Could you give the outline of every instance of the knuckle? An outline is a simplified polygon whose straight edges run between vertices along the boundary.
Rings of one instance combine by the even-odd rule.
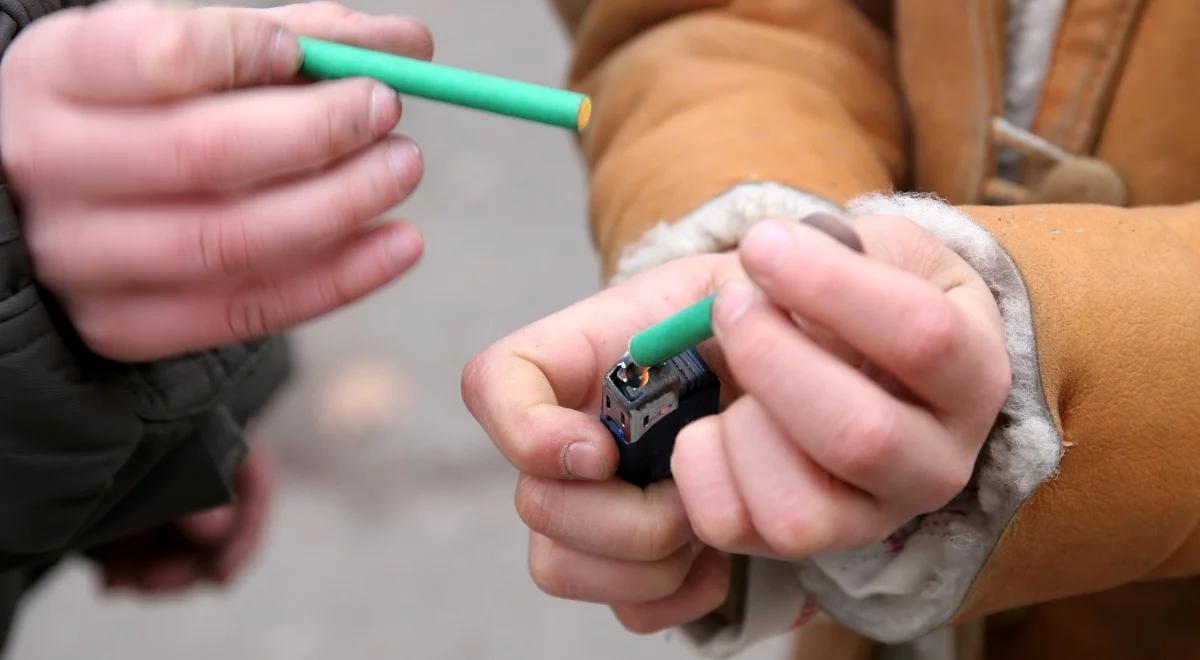
[[[745,545],[751,534],[752,527],[747,512],[740,504],[733,502],[710,502],[703,509],[692,512],[692,524],[697,537],[710,546],[720,549],[735,549]]]
[[[197,257],[202,273],[231,274],[240,271],[249,265],[252,252],[246,224],[233,218],[216,217],[202,220],[198,225],[195,242]]]
[[[128,336],[128,331],[123,331],[119,322],[107,309],[104,301],[73,303],[69,307],[71,321],[83,342],[99,355],[118,357],[125,347],[124,338]]]
[[[560,474],[564,472],[560,455],[555,458],[559,459],[551,462],[551,447],[523,438],[516,438],[514,442],[511,442],[506,451],[510,463],[519,470],[525,470],[533,472],[544,473],[550,470]],[[544,437],[546,436],[531,428],[530,437]],[[526,428],[535,427],[535,421]]]
[[[197,52],[205,40],[205,31],[200,29],[196,22],[183,20],[163,20],[152,38],[138,51],[139,71],[143,72],[147,83],[157,90],[171,90],[189,83],[204,75],[202,59]]]
[[[549,483],[523,475],[518,482],[515,501],[516,509],[519,517],[526,526],[533,531],[550,537],[554,537],[556,516],[553,504],[554,495],[551,491],[553,487]]]
[[[413,57],[425,60],[431,60],[434,54],[435,47],[433,37],[429,28],[424,24],[416,20],[410,20],[413,30],[409,49]]]
[[[537,543],[530,546],[528,567],[531,579],[540,590],[549,595],[561,598],[571,599],[577,591],[566,567],[563,562],[559,561],[557,552],[547,544]]]
[[[955,307],[941,298],[928,301],[913,311],[910,330],[900,351],[900,369],[916,373],[924,372],[954,355],[961,343],[964,327],[963,320]]]
[[[231,161],[236,149],[235,142],[232,136],[215,124],[205,123],[188,123],[185,127],[180,128],[171,142],[172,165],[176,179],[183,185],[192,189],[208,189],[216,186],[219,182],[219,176],[225,165]]]
[[[305,4],[304,7],[308,10],[326,17],[331,20],[344,19],[352,18],[358,16],[357,12],[339,3],[328,0],[317,0]]]
[[[966,460],[955,460],[950,464],[943,467],[927,478],[926,485],[922,490],[924,496],[917,504],[922,513],[934,511],[944,507],[966,488],[970,481],[973,471],[973,463]]]
[[[338,230],[347,230],[353,228],[363,220],[363,209],[368,200],[378,196],[373,190],[364,196],[361,186],[340,186],[330,191],[325,201],[323,216],[330,219],[331,226]]]
[[[690,548],[682,548],[669,558],[662,560],[659,565],[659,569],[653,572],[647,596],[649,600],[658,600],[672,595],[679,591],[683,585],[693,565],[694,556]]]
[[[669,624],[660,621],[643,608],[636,606],[613,606],[613,611],[620,625],[628,631],[635,634],[644,635],[655,633],[667,628]]]
[[[840,431],[833,435],[831,452],[834,470],[853,482],[869,482],[877,478],[880,473],[895,462],[899,448],[897,434],[898,423],[894,412],[887,407],[877,406],[878,410],[867,412],[859,409],[843,423]]]
[[[265,336],[277,328],[281,320],[285,316],[279,296],[268,286],[266,290],[256,290],[252,289],[236,293],[230,297],[226,314],[227,324],[230,335],[235,341],[245,341]]]
[[[324,155],[340,155],[369,142],[373,136],[369,109],[375,84],[367,80],[352,80],[341,86],[331,86],[330,92],[319,100],[320,105],[311,128],[310,142]]]
[[[686,543],[690,532],[690,526],[685,515],[673,511],[665,515],[657,515],[658,512],[647,511],[639,518],[631,539],[631,547],[645,548],[646,560],[656,560],[668,557]]]
[[[493,349],[489,348],[473,357],[463,369],[460,380],[461,395],[464,403],[473,416],[479,419],[484,404],[485,384],[492,360]]]
[[[232,66],[227,78],[221,81],[223,87],[227,88],[253,81],[265,81],[271,79],[272,53],[279,28],[271,22],[256,19],[243,21],[227,15],[221,23],[222,38],[230,40],[232,44]]]
[[[835,539],[835,531],[831,521],[836,519],[836,515],[823,515],[811,505],[783,507],[772,518],[772,522],[761,530],[764,540],[776,553],[786,558],[793,559],[803,558],[831,548]]]
[[[353,291],[338,273],[333,272],[319,274],[313,281],[312,304],[316,310],[323,312],[335,309],[346,304],[355,298]]]

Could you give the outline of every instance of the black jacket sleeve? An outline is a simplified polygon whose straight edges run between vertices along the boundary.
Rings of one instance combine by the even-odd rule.
[[[265,402],[287,374],[287,351],[278,338],[150,364],[118,364],[97,357],[82,344],[48,292],[38,286],[22,238],[14,199],[0,178],[0,571],[44,564],[72,550],[99,544],[231,500],[233,475],[245,451],[241,430],[248,417]],[[41,16],[79,0],[0,0],[0,49],[6,48],[18,31]]]

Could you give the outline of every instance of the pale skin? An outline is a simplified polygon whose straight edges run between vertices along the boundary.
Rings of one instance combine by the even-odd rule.
[[[300,84],[298,34],[428,59],[433,48],[428,29],[409,17],[362,15],[330,2],[257,9],[206,8],[127,2],[59,12],[33,23],[17,37],[0,62],[0,153],[9,190],[21,210],[22,229],[39,284],[53,292],[84,342],[96,353],[119,362],[147,361],[266,336],[346,305],[393,281],[419,260],[424,242],[411,224],[375,221],[409,196],[424,172],[420,151],[409,138],[391,135],[401,116],[400,100],[390,89],[363,79]],[[225,583],[244,568],[260,541],[271,489],[266,460],[253,454],[240,469],[238,503],[193,516],[105,549],[101,562],[107,585],[150,593],[170,592],[207,580]]]
[[[749,232],[736,253],[690,257],[659,267],[524,328],[481,353],[464,371],[463,392],[467,405],[508,460],[521,472],[516,493],[517,512],[530,530],[529,565],[534,582],[551,595],[609,604],[627,629],[647,633],[693,620],[716,608],[728,596],[730,552],[793,560],[881,541],[912,517],[941,508],[963,489],[1011,385],[1000,313],[985,283],[965,262],[909,219],[877,215],[852,222],[866,253],[856,253],[823,233],[793,221],[761,223]],[[635,332],[714,291],[716,340],[701,349],[725,382],[727,404],[720,414],[693,423],[680,434],[672,462],[674,478],[643,490],[612,478],[618,460],[612,439],[597,418],[600,376],[623,352]]]
[[[423,174],[421,154],[411,139],[390,136],[402,113],[398,97],[388,87],[363,79],[296,85],[300,56],[295,35],[304,34],[427,59],[433,50],[429,32],[412,18],[360,15],[328,2],[269,9],[185,8],[137,2],[60,12],[34,23],[16,39],[0,64],[0,140],[5,174],[22,211],[22,225],[40,283],[56,294],[85,342],[99,354],[120,361],[144,361],[264,336],[338,308],[389,283],[417,262],[424,246],[417,230],[405,223],[371,223],[410,195]]]

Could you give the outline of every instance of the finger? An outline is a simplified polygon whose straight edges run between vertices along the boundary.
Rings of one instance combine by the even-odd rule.
[[[720,607],[727,597],[730,586],[730,563],[727,556],[711,548],[706,548],[697,558],[679,590],[663,599],[646,603],[613,606],[614,613],[625,628],[637,634],[648,634],[694,621]]]
[[[42,39],[48,51],[38,54],[51,88],[75,99],[100,102],[135,103],[177,99],[241,87],[290,80],[299,69],[301,57],[296,37],[265,16],[216,8],[185,9],[140,2],[106,4],[88,12],[75,14],[55,26],[60,32],[59,39]],[[60,53],[58,44],[68,45]]]
[[[613,439],[598,417],[598,412],[581,412],[573,408],[584,406],[601,368],[585,335],[560,312],[518,332],[515,336],[482,352],[467,365],[462,375],[462,396],[469,410],[508,461],[521,472],[539,477],[596,480],[608,479],[615,471],[619,457]]]
[[[434,48],[432,37],[427,27],[413,17],[390,15],[368,15],[333,2],[318,1],[260,9],[236,9],[232,11],[259,14],[282,25],[292,33],[425,60],[432,58]]]
[[[242,90],[166,106],[118,110],[102,108],[62,115],[55,131],[46,134],[42,170],[53,174],[58,183],[100,199],[145,198],[160,195],[243,191],[261,183],[313,171],[363,149],[387,135],[400,119],[399,99],[387,86],[365,79],[351,79],[295,87]],[[91,155],[88,159],[77,158],[82,149]],[[106,162],[105,168],[95,168],[95,162]]]
[[[825,327],[863,353],[871,361],[894,376],[934,408],[941,410],[976,409],[986,401],[991,406],[990,390],[978,386],[980,375],[991,353],[978,349],[987,339],[942,289],[922,278],[881,261],[855,253],[822,232],[799,225],[769,222],[754,227],[740,244],[741,260],[748,274],[773,303]],[[994,336],[985,344],[991,346],[1000,340]],[[936,244],[925,249],[937,250]]]
[[[530,533],[529,564],[531,576],[539,588],[550,595],[566,599],[615,604],[623,604],[656,601],[676,592],[683,583],[701,546],[695,545],[686,546],[667,558],[652,562],[639,562],[600,557],[582,552],[535,533]]]
[[[138,569],[131,577],[131,588],[147,595],[158,595],[181,591],[197,584],[203,577],[204,572],[199,557],[187,556],[149,561]]]
[[[765,548],[752,549],[754,554],[797,560],[819,553],[861,547],[884,538],[905,520],[890,520],[874,499],[833,477],[814,463],[788,437],[753,398],[744,396],[720,414],[725,455],[755,529],[765,543]]]
[[[423,171],[417,146],[403,137],[373,147],[323,172],[239,197],[134,206],[119,205],[77,216],[66,215],[33,230],[29,239],[41,247],[40,254],[64,265],[54,275],[54,285],[91,290],[138,284],[160,286],[212,280],[214,276],[243,275],[248,271],[261,271],[311,255],[360,231],[362,226],[405,199],[419,182]]]
[[[709,416],[691,423],[678,434],[672,457],[672,473],[695,533],[706,544],[726,552],[742,554],[767,546],[755,529],[725,454],[721,425],[717,416]]]
[[[707,255],[669,264],[630,281],[612,287],[522,329],[478,355],[463,372],[462,391],[464,402],[505,457],[522,472],[549,478],[607,479],[615,471],[618,455],[612,436],[598,419],[601,397],[601,377],[626,350],[630,336],[682,307],[711,292],[714,280],[728,278],[737,268],[727,257]]]
[[[920,508],[940,506],[965,486],[973,464],[973,452],[950,439],[945,429],[927,412],[891,397],[859,371],[851,368],[811,343],[780,311],[767,304],[760,294],[747,284],[739,283],[723,288],[714,304],[714,328],[739,385],[759,401],[784,431],[805,453],[836,477],[881,498]]]
[[[661,482],[644,489],[616,480],[597,482],[577,482],[546,479],[523,475],[518,482],[516,505],[520,518],[531,530],[569,547],[597,556],[636,561],[656,561],[670,556],[694,538],[676,488],[672,482]]]
[[[226,539],[233,531],[237,522],[237,515],[233,506],[223,506],[185,517],[178,521],[179,528],[193,542],[206,545],[213,545]]]
[[[238,523],[233,534],[218,554],[213,565],[213,572],[218,582],[225,583],[242,571],[261,545],[266,526],[272,498],[272,475],[269,463],[261,452],[252,452],[247,458],[238,474],[237,483],[239,502],[236,508]]]
[[[415,229],[405,224],[386,224],[363,232],[342,242],[321,256],[289,270],[243,281],[237,285],[131,294],[113,299],[96,297],[68,301],[77,328],[89,346],[114,360],[142,361],[264,337],[343,306],[383,286],[409,269],[420,256],[423,242]],[[137,341],[129,341],[129,328],[140,328]]]

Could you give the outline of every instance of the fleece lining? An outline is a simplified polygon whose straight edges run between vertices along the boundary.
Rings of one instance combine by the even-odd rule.
[[[828,202],[782,185],[756,183],[739,186],[678,222],[655,228],[620,261],[619,276],[624,278],[679,256],[732,248],[754,223],[768,218],[797,217],[816,211],[833,212],[849,219],[870,214],[904,215],[928,230],[971,265],[989,285],[1000,308],[1014,377],[1011,391],[982,452],[975,484],[942,510],[913,521],[882,544],[849,552],[831,553],[793,564],[755,558],[751,560],[752,574],[772,576],[770,580],[752,581],[746,601],[771,606],[747,608],[747,620],[722,631],[703,620],[683,629],[709,655],[725,657],[770,635],[786,632],[783,622],[795,621],[812,599],[824,613],[869,637],[886,643],[914,640],[946,624],[961,605],[970,586],[1018,509],[1037,487],[1053,476],[1062,453],[1061,439],[1043,396],[1028,294],[1014,262],[989,233],[956,208],[930,195],[868,195],[852,201],[844,212]]]
[[[765,182],[741,184],[705,204],[687,216],[686,221],[669,223],[664,221],[647,232],[640,241],[627,250],[618,263],[616,272],[609,283],[617,283],[641,272],[684,256],[725,251],[733,248],[752,225],[762,220],[772,218],[799,218],[819,212],[839,214],[840,210],[836,205],[824,199],[778,183]]]

